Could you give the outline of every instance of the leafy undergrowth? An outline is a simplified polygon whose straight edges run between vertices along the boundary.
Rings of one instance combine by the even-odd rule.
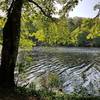
[[[24,96],[12,94],[11,95],[5,96],[6,95],[0,96],[0,100],[41,100],[33,96]]]
[[[37,90],[39,91],[33,90],[28,88],[28,89],[20,87],[16,88],[14,91],[8,90],[4,91],[6,90],[1,91],[0,89],[0,100],[100,100],[100,97],[91,97],[89,96],[87,97],[76,94],[69,94],[71,95],[67,94],[66,94],[61,91],[54,92],[46,90]]]
[[[19,87],[14,90],[8,89],[4,90],[0,89],[0,100],[40,100],[39,95],[38,97],[38,93],[37,95],[35,91],[30,91],[30,89],[27,89]]]
[[[39,94],[40,94],[41,98],[40,100],[100,100],[100,97],[84,96],[82,96],[77,94],[76,96],[76,94],[72,94],[68,95],[70,94],[66,94],[62,92],[60,92],[60,91],[56,93],[54,92],[41,91]]]

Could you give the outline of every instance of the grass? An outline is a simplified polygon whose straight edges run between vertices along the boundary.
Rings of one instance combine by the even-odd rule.
[[[13,90],[11,89],[4,89],[6,90],[0,89],[0,100],[40,100],[39,96],[36,94],[36,91],[31,91],[30,89],[26,89],[22,87],[18,87]]]
[[[100,100],[100,99],[99,95],[98,97],[93,97],[89,96],[87,97],[83,96],[76,94],[78,95],[74,94],[69,94],[71,95],[67,94],[66,94],[60,91],[56,92],[54,92],[46,90],[39,90],[37,91],[32,89],[20,87],[17,87],[14,91],[10,90],[6,90],[6,93],[5,90],[1,91],[0,92],[0,100]]]

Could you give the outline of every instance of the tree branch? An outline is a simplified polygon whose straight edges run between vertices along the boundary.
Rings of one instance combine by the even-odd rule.
[[[46,17],[47,15],[47,17],[52,19],[52,17],[49,13],[48,15],[39,4],[32,0],[27,0],[37,6]]]

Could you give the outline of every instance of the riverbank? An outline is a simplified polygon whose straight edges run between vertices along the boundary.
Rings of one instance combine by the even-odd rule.
[[[69,94],[71,95],[67,94],[66,94],[61,91],[56,92],[45,90],[37,90],[39,91],[35,90],[32,90],[32,88],[29,89],[29,88],[26,89],[22,87],[18,88],[20,87],[16,88],[17,91],[13,91],[13,92],[9,90],[6,91],[6,93],[2,92],[0,92],[0,100],[100,100],[100,99],[99,95],[98,97],[94,96],[95,97],[89,96],[84,97],[86,96],[82,96],[77,94]]]
[[[33,90],[26,88],[28,89],[21,87],[15,87],[14,89],[10,88],[9,89],[5,88],[6,89],[0,88],[0,100],[40,100],[38,94],[35,94],[38,92]]]

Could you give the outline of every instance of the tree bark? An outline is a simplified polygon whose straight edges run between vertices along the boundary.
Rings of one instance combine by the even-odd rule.
[[[7,22],[5,24],[3,31],[3,46],[1,55],[1,59],[0,74],[0,87],[5,88],[9,88],[13,87],[11,88],[15,87],[14,76],[14,71],[16,63],[17,56],[18,52],[18,49],[20,37],[20,24],[21,20],[20,22],[21,16],[21,10],[23,2],[23,0],[13,0],[13,1],[8,11]]]

